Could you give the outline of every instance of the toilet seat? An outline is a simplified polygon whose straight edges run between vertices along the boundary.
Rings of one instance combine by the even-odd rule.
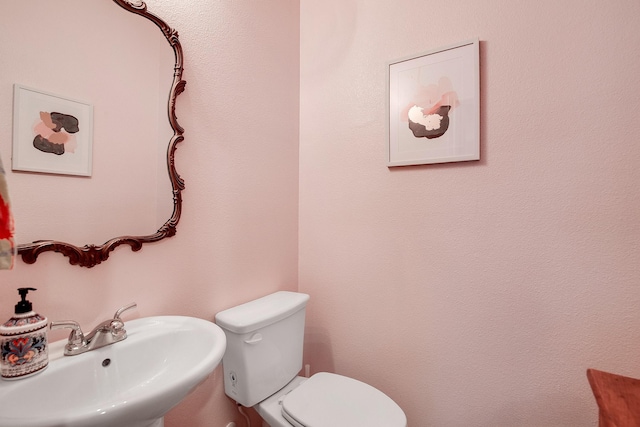
[[[380,391],[369,385],[354,379],[335,374],[325,373],[317,373],[285,396],[282,402],[282,416],[295,427],[337,427],[341,426],[358,427],[406,427],[406,416],[399,406],[390,398]]]

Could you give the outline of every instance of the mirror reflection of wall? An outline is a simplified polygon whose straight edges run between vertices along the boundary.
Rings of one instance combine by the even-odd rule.
[[[163,34],[152,22],[126,11],[110,0],[35,0],[26,2],[3,2],[0,18],[0,25],[7,40],[0,48],[0,120],[5,130],[0,150],[8,177],[15,218],[18,244],[41,239],[54,239],[81,245],[89,243],[100,244],[113,237],[127,234],[140,235],[153,233],[171,216],[173,202],[166,164],[166,149],[172,134],[167,118],[167,100],[173,77],[174,54]],[[13,87],[15,83],[89,103],[94,106],[93,165],[91,177],[70,176],[11,171],[13,99]]]

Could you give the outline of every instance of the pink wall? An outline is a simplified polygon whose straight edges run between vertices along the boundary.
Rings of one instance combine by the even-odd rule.
[[[640,232],[637,163],[640,158],[638,89],[640,31],[633,22],[640,12],[637,2],[624,0],[608,6],[578,1],[504,2],[345,1],[301,2],[300,16],[294,0],[263,2],[203,2],[196,6],[164,0],[148,0],[149,7],[178,29],[185,49],[187,90],[178,103],[180,124],[186,128],[186,140],[177,151],[177,165],[187,184],[178,235],[134,254],[119,248],[107,263],[89,270],[71,266],[58,254],[46,254],[34,267],[18,263],[16,270],[0,274],[0,318],[10,316],[17,286],[39,287],[32,300],[50,319],[73,318],[88,328],[131,300],[140,304],[137,315],[184,314],[211,319],[217,311],[281,288],[310,292],[306,359],[315,371],[326,369],[359,378],[381,388],[405,409],[411,426],[568,426],[596,424],[596,409],[583,372],[590,366],[640,377],[635,361],[640,353],[638,241]],[[388,170],[385,165],[385,62],[398,58],[471,38],[482,39],[482,158],[481,162]],[[224,394],[219,370],[167,418],[166,426],[222,426],[239,416]],[[10,134],[6,131],[0,145],[5,166],[9,166]],[[3,77],[1,90],[15,83]]]
[[[136,254],[123,247],[116,250],[107,262],[91,269],[70,266],[60,254],[44,254],[35,265],[25,265],[20,261],[12,272],[0,272],[0,318],[5,319],[12,314],[19,286],[33,286],[40,289],[30,297],[36,308],[52,320],[72,318],[88,329],[113,314],[118,307],[133,301],[138,302],[137,316],[168,314],[190,315],[212,320],[218,311],[277,290],[297,288],[297,254],[299,15],[297,2],[290,0],[259,2],[203,2],[196,5],[165,0],[148,0],[147,6],[178,30],[184,49],[187,90],[178,100],[178,121],[186,129],[185,140],[177,150],[176,165],[186,183],[183,214],[176,236],[161,243],[147,246]],[[240,418],[234,404],[224,396],[220,369],[166,418],[166,427],[225,426],[227,422]],[[3,134],[0,145],[4,166],[10,169],[11,137],[11,91],[15,78],[2,73],[0,77]],[[16,199],[28,190],[16,183],[10,187]],[[119,71],[134,73],[140,64],[131,61]],[[21,227],[20,218],[16,218],[19,233]],[[109,92],[111,88],[102,86],[102,92]],[[65,335],[51,334],[55,340]]]
[[[322,2],[301,0],[300,193],[299,289],[311,295],[308,317],[307,360],[314,371],[326,369],[359,378],[384,390],[405,409],[411,426],[562,426],[597,425],[596,407],[584,373],[589,366],[640,377],[639,257],[640,253],[640,152],[639,85],[640,4],[633,0],[608,3],[546,0],[534,2],[482,1],[427,2],[420,0],[327,0]],[[388,169],[385,165],[385,64],[389,61],[477,37],[481,39],[481,162]]]

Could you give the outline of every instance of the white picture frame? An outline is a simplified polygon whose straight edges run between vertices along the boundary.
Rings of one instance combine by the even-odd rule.
[[[52,174],[91,176],[92,172],[93,118],[93,106],[89,103],[72,99],[16,84],[14,84],[14,107],[12,157],[12,170]]]
[[[429,51],[420,55],[401,59],[388,63],[387,77],[388,111],[388,152],[387,167],[480,160],[480,97],[479,64],[479,39],[474,39],[453,45]]]

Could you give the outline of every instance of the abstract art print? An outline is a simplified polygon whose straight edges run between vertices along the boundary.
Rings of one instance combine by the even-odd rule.
[[[479,41],[475,39],[470,41],[435,50],[416,56],[395,61],[388,64],[388,163],[388,167],[480,160],[479,104]]]
[[[86,103],[15,84],[14,90],[13,146],[12,157],[12,170],[56,174],[90,176],[92,175],[93,106]]]

